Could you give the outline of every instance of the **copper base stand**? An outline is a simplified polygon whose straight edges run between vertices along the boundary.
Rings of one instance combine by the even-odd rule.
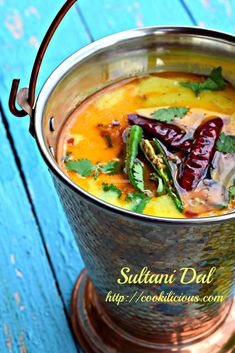
[[[188,353],[235,353],[235,302],[233,305],[227,317],[221,326],[212,334],[208,337],[197,343],[191,344],[187,344],[180,346],[175,346],[158,345],[130,335],[125,332],[110,321],[106,314],[102,311],[97,302],[93,286],[85,271],[87,270],[83,270],[80,275],[75,285],[72,296],[71,305],[71,317],[72,327],[76,338],[85,353],[169,353],[173,352]]]

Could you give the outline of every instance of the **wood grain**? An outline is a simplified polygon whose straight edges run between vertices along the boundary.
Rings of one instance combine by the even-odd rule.
[[[86,0],[80,0],[77,6],[82,13],[91,34],[94,39],[97,39],[116,32],[137,27],[163,25],[193,25],[190,18],[184,9],[179,0],[136,0],[132,1],[120,0],[119,1],[113,0],[105,0],[101,1],[97,0],[92,0],[92,6],[90,6],[90,2]]]
[[[63,304],[57,290],[56,286],[38,228],[35,222],[30,203],[29,203],[8,141],[1,120],[0,123],[0,139],[1,143],[0,166],[0,193],[1,197],[0,206],[0,224],[1,228],[0,239],[1,254],[0,260],[0,353],[8,353],[43,352],[47,353],[56,352],[64,353],[63,342],[69,347],[69,353],[77,352],[64,312]]]
[[[188,9],[195,19],[198,25],[204,27],[211,28],[232,33],[233,35],[235,32],[235,2],[228,0],[193,0],[195,1],[187,0],[183,0]]]
[[[0,8],[2,16],[5,20],[4,32],[0,32],[0,45],[5,48],[4,55],[0,56],[1,74],[0,80],[1,100],[6,117],[9,123],[10,129],[26,180],[27,184],[35,209],[41,229],[62,294],[64,302],[68,308],[72,287],[75,280],[83,265],[76,245],[65,217],[46,166],[38,152],[35,142],[28,132],[29,118],[19,119],[15,118],[9,113],[7,104],[11,81],[14,77],[20,77],[22,81],[21,86],[28,86],[28,82],[37,47],[30,42],[30,38],[36,38],[39,44],[45,32],[56,13],[63,4],[62,0],[56,2],[50,1],[46,2],[34,1],[34,6],[30,7],[26,1],[20,2],[9,0],[7,4]],[[37,91],[41,88],[47,77],[62,60],[88,42],[88,38],[76,11],[73,7],[58,30],[49,49],[39,76]],[[14,29],[9,27],[9,22],[14,24]]]
[[[22,78],[21,87],[27,85],[31,67],[40,41],[54,15],[63,3],[61,0],[57,2],[56,7],[49,4],[46,6],[38,0],[34,2],[34,6],[30,7],[23,2],[15,4],[10,0],[8,4],[1,9],[5,20],[5,29],[3,34],[0,33],[0,41],[5,49],[4,56],[0,58],[2,69],[0,82],[1,96],[4,109],[21,163],[22,167],[33,202],[40,226],[48,248],[54,270],[66,305],[68,308],[72,287],[76,277],[83,265],[71,232],[56,194],[49,174],[38,152],[34,142],[27,130],[28,124],[28,118],[19,120],[15,119],[8,113],[7,102],[12,77],[18,77]],[[109,26],[112,10],[118,9],[114,1],[100,3],[96,0],[91,7],[88,2],[80,1],[82,19],[86,15],[93,16],[96,11],[100,14],[99,21],[96,25],[94,38],[98,38],[104,34],[109,34],[115,31],[126,29],[137,25],[136,21],[143,13],[143,25],[149,25],[154,23],[156,12],[162,24],[170,20],[166,10],[170,5],[170,1],[166,1],[166,7],[161,3],[149,19],[148,10],[143,0],[140,4],[130,0],[127,7],[125,0],[120,2],[121,11],[127,11],[128,15],[126,21],[122,23],[123,16],[115,16],[113,27]],[[93,21],[89,21],[89,32],[85,30],[80,19],[80,10],[72,8],[56,34],[46,56],[39,78],[38,90],[42,85],[46,78],[57,64],[64,58],[83,45],[88,43]],[[188,16],[178,2],[174,0],[175,5],[179,5],[178,14],[173,21],[184,21],[189,24]],[[155,5],[152,0],[150,6]],[[82,6],[89,6],[88,9]],[[9,55],[10,51],[14,54]]]

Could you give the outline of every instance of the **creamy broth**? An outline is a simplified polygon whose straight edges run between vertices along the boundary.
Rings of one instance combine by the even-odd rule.
[[[137,189],[130,180],[125,169],[127,129],[130,125],[128,115],[133,114],[155,123],[159,122],[152,113],[162,109],[185,107],[188,111],[181,117],[176,117],[169,123],[181,128],[187,138],[194,144],[196,130],[206,122],[214,118],[222,118],[223,126],[220,132],[226,135],[235,135],[235,88],[227,82],[225,88],[217,90],[202,90],[197,96],[191,88],[182,86],[179,82],[190,82],[199,83],[205,81],[207,77],[191,74],[166,72],[122,81],[98,92],[84,101],[69,118],[63,128],[58,141],[57,158],[60,168],[79,186],[90,193],[107,202],[123,208],[154,216],[174,218],[213,216],[234,211],[235,202],[231,192],[235,176],[235,154],[230,152],[222,153],[214,148],[212,157],[205,175],[193,190],[185,190],[179,182],[179,174],[184,162],[190,154],[190,149],[186,152],[165,144],[164,139],[158,138],[170,162],[173,183],[182,202],[183,211],[178,209],[173,199],[165,188],[163,192],[157,192],[160,181],[153,178],[156,174],[151,165],[144,157],[143,152],[139,148],[137,162],[142,166],[144,179],[144,192]],[[69,161],[89,160],[94,166],[100,166],[98,177],[94,177],[94,172],[89,176],[82,176],[74,170],[67,170]],[[102,166],[106,166],[110,161],[119,163],[119,174],[108,174],[102,171]],[[138,192],[143,194],[146,201],[144,207],[136,210],[136,206],[142,199],[126,197],[127,195]],[[143,137],[152,141],[152,135],[143,130]],[[114,187],[110,187],[111,183]]]

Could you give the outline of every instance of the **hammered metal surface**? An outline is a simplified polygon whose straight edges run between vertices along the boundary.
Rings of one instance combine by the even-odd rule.
[[[232,299],[234,279],[233,266],[235,262],[234,240],[235,230],[234,217],[224,223],[218,223],[203,225],[186,225],[150,223],[147,218],[143,221],[126,218],[125,213],[110,211],[107,206],[102,208],[94,197],[89,197],[71,182],[60,170],[55,158],[50,152],[52,147],[56,153],[59,135],[66,119],[83,100],[98,90],[122,79],[159,71],[180,71],[207,74],[215,65],[222,66],[224,77],[235,83],[235,52],[234,37],[224,34],[197,28],[175,27],[151,27],[120,33],[89,45],[76,53],[59,66],[49,78],[38,98],[35,113],[35,121],[36,139],[41,152],[50,169],[59,178],[55,183],[74,233],[89,275],[96,289],[100,304],[112,319],[125,330],[137,336],[158,342],[177,342],[200,338],[218,325],[227,313]],[[120,269],[125,266],[130,266],[132,273],[138,273],[145,265],[154,273],[170,273],[183,267],[194,267],[199,273],[209,271],[212,266],[217,266],[215,280],[210,284],[202,285],[198,284],[182,285],[177,281],[172,285],[117,285],[117,279],[120,275]],[[188,295],[227,295],[224,303],[138,303],[105,303],[105,297],[109,291],[131,297],[136,291],[142,291],[153,296],[162,291]],[[54,129],[51,133],[49,121],[54,116]],[[156,66],[159,59],[164,65]],[[185,52],[189,54],[186,61]]]
[[[124,329],[137,336],[163,342],[184,341],[203,334],[213,326],[217,324],[226,313],[233,296],[235,253],[234,249],[235,221],[214,225],[184,226],[152,224],[145,222],[134,221],[107,211],[83,199],[54,176],[54,181],[58,192],[72,228],[89,275],[97,291],[101,304],[114,321]],[[138,273],[145,265],[154,273],[167,273],[171,274],[174,269],[178,270],[183,267],[192,267],[201,273],[207,272],[215,265],[217,269],[215,280],[210,284],[181,284],[177,281],[171,285],[135,285],[131,284],[121,285],[117,283],[121,268],[126,266],[130,267],[132,273]],[[119,305],[105,301],[106,296],[109,291],[131,296],[144,290],[148,294],[154,296],[164,290],[167,294],[171,290],[177,294],[194,295],[225,295],[227,299],[222,303],[145,303],[141,302],[135,303],[126,302]]]

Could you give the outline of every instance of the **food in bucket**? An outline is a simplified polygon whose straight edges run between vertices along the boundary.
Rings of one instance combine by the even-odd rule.
[[[109,203],[135,212],[160,217],[185,218],[215,216],[235,211],[235,88],[223,76],[221,67],[213,68],[209,76],[175,72],[165,72],[127,79],[104,88],[86,99],[69,117],[61,132],[58,144],[57,159],[60,166],[72,181],[88,192]]]

